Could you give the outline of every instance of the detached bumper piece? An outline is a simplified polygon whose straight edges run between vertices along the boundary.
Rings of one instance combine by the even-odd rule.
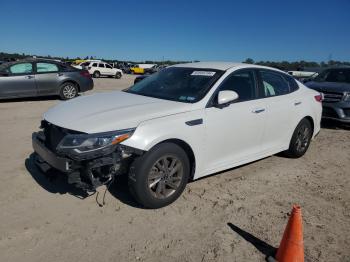
[[[68,183],[73,185],[86,191],[94,191],[97,187],[108,183],[113,180],[115,176],[127,173],[128,171],[128,167],[134,156],[141,153],[137,150],[119,145],[115,146],[113,152],[106,155],[101,155],[96,158],[96,154],[90,156],[90,158],[85,155],[82,159],[73,158],[69,156],[60,155],[52,149],[49,149],[47,145],[47,138],[44,132],[38,132],[32,134],[32,143],[35,154],[35,164],[45,173],[52,168],[56,169],[65,174],[66,174]]]

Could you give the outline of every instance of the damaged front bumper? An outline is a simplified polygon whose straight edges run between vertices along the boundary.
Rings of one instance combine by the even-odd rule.
[[[99,186],[106,184],[114,179],[115,176],[128,173],[129,166],[134,157],[142,154],[143,151],[120,145],[115,145],[109,151],[103,151],[99,154],[84,155],[80,158],[76,156],[62,155],[56,153],[49,149],[45,144],[45,137],[44,133],[40,131],[32,134],[32,145],[35,152],[35,164],[39,167],[41,171],[46,172],[53,168],[67,174],[69,184],[73,184],[81,189],[93,191]]]

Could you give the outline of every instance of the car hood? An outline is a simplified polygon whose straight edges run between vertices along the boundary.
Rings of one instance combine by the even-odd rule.
[[[350,92],[350,84],[346,83],[328,82],[323,82],[311,81],[304,84],[306,85],[306,86],[317,91],[322,92],[341,92],[339,93],[346,92]]]
[[[137,127],[142,122],[147,120],[184,112],[192,110],[193,104],[184,103],[148,97],[119,91],[102,93],[79,97],[65,102],[62,102],[48,110],[44,115],[45,120],[55,125],[72,130],[88,133],[94,133],[111,131]]]

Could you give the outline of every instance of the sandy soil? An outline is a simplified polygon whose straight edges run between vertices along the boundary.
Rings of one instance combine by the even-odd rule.
[[[0,261],[7,261],[160,261],[264,261],[265,255],[278,246],[293,203],[299,203],[302,207],[304,226],[304,237],[306,261],[350,261],[350,132],[348,128],[329,126],[323,129],[304,157],[296,160],[275,156],[190,183],[181,198],[170,206],[157,210],[146,210],[137,206],[128,193],[125,180],[121,179],[106,193],[106,206],[100,207],[96,202],[95,195],[82,200],[72,195],[74,189],[70,188],[61,176],[46,177],[33,166],[31,159],[31,133],[37,130],[43,112],[60,101],[55,98],[0,101],[0,204],[1,208],[0,223]],[[95,81],[95,92],[123,89],[133,81],[133,76],[126,76],[122,79],[99,79]],[[100,188],[98,198],[101,203],[104,189]]]

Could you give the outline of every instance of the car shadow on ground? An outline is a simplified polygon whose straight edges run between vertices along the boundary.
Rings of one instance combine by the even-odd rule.
[[[255,248],[265,256],[266,261],[274,261],[270,258],[274,257],[278,249],[270,245],[264,241],[258,238],[244,230],[235,225],[231,223],[226,224],[235,232],[248,242],[252,244]]]
[[[39,185],[44,189],[49,192],[53,194],[69,194],[76,197],[80,199],[84,199],[95,194],[93,193],[88,193],[85,191],[78,188],[73,185],[68,183],[67,176],[59,171],[52,169],[45,173],[44,173],[35,165],[33,152],[25,161],[25,166],[28,172]],[[107,187],[107,188],[111,195],[127,205],[138,208],[142,208],[133,198],[130,193],[128,189],[128,184],[126,176],[118,176],[112,184]],[[97,198],[100,198],[99,194],[96,194],[96,200],[97,204],[101,206],[101,201]]]
[[[18,98],[4,99],[0,99],[0,103],[8,103],[25,102],[29,102],[44,101],[55,100],[59,100],[59,97],[57,96],[39,96],[41,97],[36,97]]]

